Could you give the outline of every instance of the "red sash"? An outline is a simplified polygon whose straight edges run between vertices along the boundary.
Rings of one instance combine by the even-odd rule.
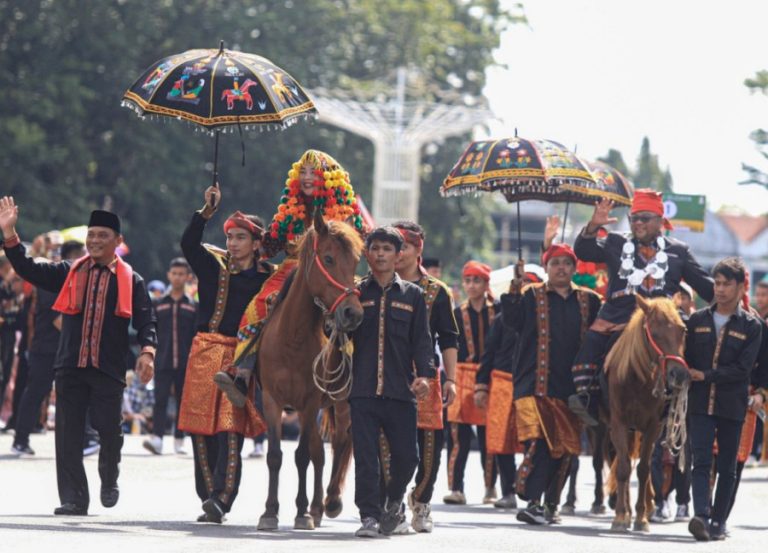
[[[90,256],[86,255],[73,263],[54,305],[53,310],[69,315],[75,315],[82,311],[88,279],[88,271],[91,267]],[[131,319],[132,313],[133,271],[131,266],[118,256],[115,258],[117,279],[118,299],[116,304],[115,315]]]

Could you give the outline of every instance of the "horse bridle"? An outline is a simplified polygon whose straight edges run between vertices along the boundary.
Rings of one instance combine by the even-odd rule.
[[[313,257],[316,264],[321,273],[332,286],[342,292],[328,310],[320,298],[314,297],[315,303],[328,314],[332,315],[338,307],[348,296],[353,295],[360,296],[360,291],[356,288],[349,288],[338,282],[328,271],[320,259],[318,252],[318,234],[315,232],[313,244]]]
[[[666,388],[667,376],[667,365],[669,361],[677,362],[688,370],[688,363],[680,356],[666,353],[662,350],[653,337],[652,334],[647,316],[646,318],[644,326],[646,337],[650,345],[657,355],[658,366],[661,368],[661,378],[664,385]],[[651,376],[655,381],[659,375],[657,372],[653,371]]]

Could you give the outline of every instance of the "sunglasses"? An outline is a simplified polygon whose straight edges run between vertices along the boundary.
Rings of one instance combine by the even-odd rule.
[[[631,215],[628,220],[632,223],[640,222],[641,223],[647,223],[654,220],[661,218],[656,215]]]

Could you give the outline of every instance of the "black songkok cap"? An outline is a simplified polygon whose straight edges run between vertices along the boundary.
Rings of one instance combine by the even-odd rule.
[[[422,259],[422,264],[425,268],[432,267],[441,267],[441,262],[439,258],[431,257],[426,257]]]
[[[115,214],[107,211],[99,210],[93,210],[90,216],[88,227],[92,227],[96,226],[109,228],[113,230],[118,234],[121,234],[121,225],[119,217]]]

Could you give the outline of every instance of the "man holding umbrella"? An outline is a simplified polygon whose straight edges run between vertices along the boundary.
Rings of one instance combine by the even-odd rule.
[[[98,467],[101,480],[101,503],[106,507],[113,507],[120,497],[117,483],[123,438],[121,430],[121,410],[126,369],[125,362],[128,352],[128,326],[131,321],[142,349],[136,363],[136,370],[142,382],[147,383],[153,377],[155,348],[157,344],[155,321],[149,297],[142,277],[114,253],[122,241],[120,219],[113,213],[98,210],[91,213],[86,240],[88,255],[76,261],[38,262],[28,257],[15,229],[19,210],[11,196],[0,200],[0,225],[6,254],[19,276],[38,287],[59,294],[52,309],[63,313],[59,346],[55,364],[57,401],[56,418],[56,458],[58,487],[61,504],[53,513],[57,515],[87,515],[89,500],[88,485],[82,459],[86,411],[91,408],[92,424],[99,433],[101,444]]]
[[[647,297],[671,297],[680,290],[681,279],[685,281],[708,303],[713,297],[713,280],[696,260],[685,243],[661,234],[663,229],[671,230],[672,226],[665,217],[661,193],[648,189],[640,189],[635,192],[629,216],[631,233],[627,235],[611,231],[603,238],[598,238],[598,232],[603,226],[618,221],[609,215],[615,203],[607,198],[597,203],[592,218],[576,239],[574,250],[580,260],[607,264],[608,284],[605,301],[595,321],[587,332],[574,364],[572,372],[577,393],[569,398],[569,407],[586,425],[597,426],[597,414],[600,401],[600,389],[597,377],[605,356],[626,325],[636,307],[635,293]]]

